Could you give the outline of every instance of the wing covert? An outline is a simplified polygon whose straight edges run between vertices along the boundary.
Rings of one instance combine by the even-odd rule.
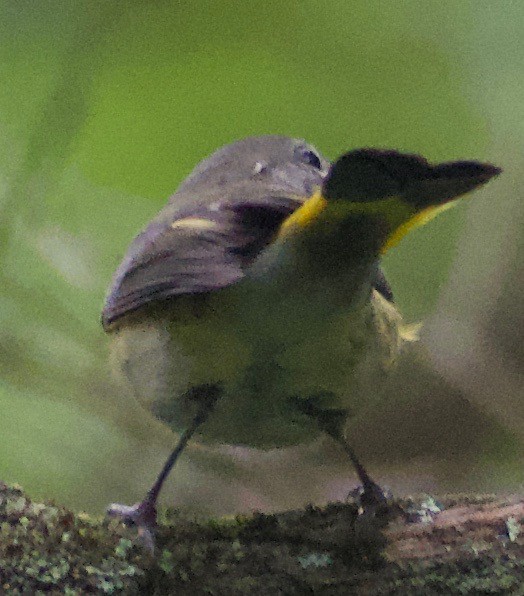
[[[205,293],[227,287],[241,280],[244,276],[246,269],[275,236],[284,220],[302,204],[306,197],[261,194],[248,200],[237,197],[224,201],[217,200],[178,208],[171,202],[158,215],[132,242],[113,279],[102,313],[102,323],[106,329],[123,316],[153,302],[180,295]],[[374,286],[387,300],[393,300],[390,287],[382,271],[378,268]]]
[[[216,202],[209,205],[197,205],[177,212],[169,205],[135,238],[116,273],[102,313],[102,322],[106,328],[119,318],[151,302],[182,294],[204,293],[226,287],[242,279],[245,268],[272,239],[285,218],[295,210],[300,203],[299,199],[277,198],[270,200],[246,201]]]

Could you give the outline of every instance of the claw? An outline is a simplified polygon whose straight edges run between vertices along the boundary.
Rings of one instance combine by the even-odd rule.
[[[362,506],[364,510],[371,509],[378,509],[386,505],[388,500],[387,495],[378,484],[372,483],[372,484],[365,486],[360,496],[360,501]]]
[[[371,514],[373,515],[380,511],[384,510],[388,508],[388,500],[392,497],[389,491],[383,491],[379,485],[373,482],[367,482],[366,485],[362,485],[350,491],[347,498],[350,499],[354,499],[358,505],[362,513]]]
[[[155,505],[146,499],[146,500],[131,506],[115,503],[111,504],[106,511],[106,515],[111,518],[116,518],[126,525],[136,527],[137,531],[138,542],[151,554],[154,555],[155,545],[155,541],[154,537],[156,525],[156,518],[157,514]]]

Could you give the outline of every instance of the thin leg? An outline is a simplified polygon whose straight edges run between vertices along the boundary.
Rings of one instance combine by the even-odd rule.
[[[154,552],[154,531],[156,527],[157,513],[157,503],[159,494],[167,477],[191,438],[201,425],[206,421],[218,398],[218,393],[214,386],[200,388],[207,392],[199,394],[202,399],[199,411],[188,428],[182,434],[175,448],[171,453],[152,486],[143,500],[131,506],[114,503],[107,508],[107,516],[120,518],[123,522],[137,527],[139,537],[149,551]]]
[[[362,484],[363,492],[360,498],[364,510],[373,511],[385,505],[387,501],[383,491],[380,487],[369,475],[358,459],[352,448],[345,439],[343,429],[349,413],[343,409],[329,409],[321,407],[323,400],[329,401],[333,401],[333,397],[328,393],[313,396],[309,398],[295,398],[293,402],[298,409],[303,413],[314,418],[321,429],[324,432],[340,444],[351,460]]]
[[[362,506],[365,510],[375,509],[386,504],[387,500],[382,489],[370,476],[360,462],[352,448],[343,437],[331,435],[342,447],[349,457],[353,464],[360,480],[362,484],[363,492],[360,498]]]

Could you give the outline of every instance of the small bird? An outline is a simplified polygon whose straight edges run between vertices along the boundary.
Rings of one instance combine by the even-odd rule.
[[[359,461],[343,433],[347,419],[372,406],[380,398],[382,386],[407,341],[393,295],[380,266],[380,257],[408,232],[450,206],[455,198],[487,182],[501,171],[495,166],[467,160],[433,165],[421,157],[390,150],[358,149],[346,153],[331,164],[305,141],[279,136],[250,137],[223,147],[199,164],[146,228],[134,239],[113,279],[102,314],[103,327],[111,336],[112,365],[133,396],[180,435],[178,443],[143,502],[130,506],[113,504],[108,511],[136,524],[144,541],[152,548],[158,495],[165,479],[192,436],[198,432],[201,441],[265,448],[283,447],[310,441],[324,432],[340,444],[352,461],[363,487],[362,505],[369,508],[385,502],[384,494]]]

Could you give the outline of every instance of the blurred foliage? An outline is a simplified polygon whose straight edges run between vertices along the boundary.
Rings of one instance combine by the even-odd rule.
[[[267,0],[263,2],[89,2],[2,0],[0,4],[0,241],[0,378],[0,478],[19,481],[36,494],[54,496],[79,507],[100,507],[118,487],[121,493],[136,495],[143,483],[128,476],[135,450],[149,463],[141,441],[154,429],[157,447],[168,437],[113,391],[106,366],[105,339],[99,325],[99,313],[107,284],[130,239],[144,225],[197,162],[222,144],[251,134],[278,133],[307,138],[329,157],[356,146],[380,146],[421,153],[430,159],[489,158],[493,144],[523,128],[518,116],[522,75],[518,45],[524,13],[520,3],[464,0],[459,2],[336,0],[322,3]],[[448,274],[469,204],[464,204],[409,237],[386,258],[385,265],[403,312],[411,319],[430,314]]]

